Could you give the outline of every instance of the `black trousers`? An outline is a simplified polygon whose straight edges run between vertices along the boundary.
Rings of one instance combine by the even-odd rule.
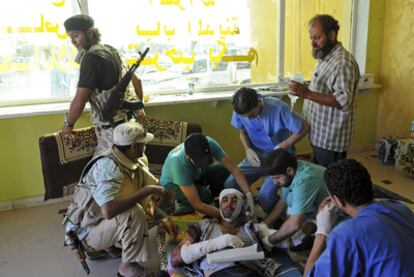
[[[345,152],[337,152],[329,150],[314,146],[312,146],[313,152],[313,162],[320,165],[327,167],[330,164],[334,162],[339,160],[346,159],[347,154],[346,150]]]

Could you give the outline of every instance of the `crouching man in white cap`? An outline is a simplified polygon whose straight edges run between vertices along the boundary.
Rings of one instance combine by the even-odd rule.
[[[224,189],[219,195],[221,220],[218,222],[208,219],[201,220],[198,224],[189,226],[186,237],[176,246],[172,253],[171,262],[173,266],[184,266],[184,271],[187,276],[206,276],[210,277],[227,276],[237,277],[238,276],[274,276],[280,266],[270,258],[264,258],[253,260],[240,262],[237,254],[227,255],[223,253],[227,262],[213,262],[207,258],[208,254],[228,248],[236,248],[247,247],[259,242],[257,237],[254,231],[253,224],[247,222],[245,214],[246,210],[244,196],[241,192],[235,189]],[[262,252],[260,245],[256,252]],[[229,259],[234,258],[234,261],[227,261]],[[253,256],[257,253],[252,253]]]
[[[117,243],[121,245],[122,253],[122,261],[119,267],[119,276],[146,276],[145,264],[149,261],[148,225],[146,215],[144,211],[150,201],[149,196],[156,197],[164,196],[164,189],[158,185],[158,181],[149,171],[147,165],[142,158],[145,148],[145,144],[153,139],[153,135],[145,132],[142,126],[135,122],[129,122],[118,125],[114,130],[113,137],[114,146],[88,163],[83,172],[68,210],[66,220],[67,225],[66,229],[67,233],[74,232],[79,240],[87,251],[96,251],[109,249]],[[175,225],[166,219],[160,219],[161,225],[168,233],[175,235],[177,230]]]

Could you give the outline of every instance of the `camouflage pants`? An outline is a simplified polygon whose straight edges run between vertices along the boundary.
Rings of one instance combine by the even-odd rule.
[[[90,232],[83,241],[87,249],[91,249],[96,251],[108,248],[118,243],[121,245],[122,251],[122,261],[126,263],[136,262],[140,264],[149,262],[150,252],[149,247],[148,227],[146,217],[143,208],[139,205],[137,205],[132,208],[124,212],[109,220],[104,219],[98,224],[90,228]]]
[[[109,128],[105,129],[98,125],[95,126],[95,131],[97,139],[97,144],[94,155],[95,157],[113,146],[113,128]]]

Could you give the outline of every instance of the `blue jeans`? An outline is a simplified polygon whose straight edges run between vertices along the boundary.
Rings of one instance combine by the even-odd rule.
[[[266,176],[262,185],[259,192],[259,202],[263,209],[268,213],[272,210],[273,207],[276,203],[277,195],[277,191],[278,187],[270,176]],[[260,177],[264,176],[264,172],[262,171],[261,167],[255,167],[251,166],[247,159],[244,159],[239,165],[240,169],[245,176],[249,185],[250,185],[257,181]],[[227,179],[224,184],[224,188],[232,188],[236,189],[241,190],[235,179],[233,175],[230,175]]]

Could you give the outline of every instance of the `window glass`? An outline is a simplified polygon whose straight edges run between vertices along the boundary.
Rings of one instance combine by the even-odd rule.
[[[66,0],[47,1],[17,0],[9,2],[0,9],[0,103],[20,101],[24,102],[33,99],[41,99],[60,98],[74,93],[78,74],[78,65],[73,62],[74,50],[67,39],[63,25],[63,20],[73,14],[78,13],[76,1]]]
[[[235,0],[68,0],[14,0],[0,9],[0,105],[5,105],[9,103],[38,101],[42,102],[68,100],[75,94],[80,67],[73,61],[76,51],[65,34],[63,23],[69,16],[79,13],[78,2],[84,2],[102,35],[102,43],[115,46],[130,65],[139,57],[139,51],[150,48],[148,55],[136,72],[143,82],[145,94],[161,94],[177,89],[187,91],[190,83],[194,83],[196,89],[263,83],[277,82],[280,75],[288,76],[294,72],[303,72],[307,79],[311,76],[316,61],[311,56],[310,44],[307,31],[307,22],[314,14],[321,13],[332,14],[339,22],[341,27],[339,37],[347,49],[349,44],[352,1],[343,0],[333,1],[328,0],[286,1],[285,9],[284,36],[280,37],[278,29],[279,1]],[[282,57],[284,62],[283,74],[278,73],[278,64]],[[280,56],[278,51],[280,40],[284,45],[284,57]]]
[[[249,6],[250,0],[192,0],[170,1],[163,0],[155,1],[120,0],[115,3],[113,1],[89,0],[89,10],[102,34],[102,41],[112,45],[121,51],[124,58],[131,63],[137,58],[139,52],[149,46],[150,52],[137,72],[143,82],[145,93],[160,93],[164,90],[173,89],[187,89],[190,82],[195,84],[195,88],[240,84],[250,82],[250,68],[238,68],[235,63],[244,63],[248,65],[254,57],[249,50],[251,43],[250,17]],[[114,15],[114,10],[122,11],[122,16]]]

